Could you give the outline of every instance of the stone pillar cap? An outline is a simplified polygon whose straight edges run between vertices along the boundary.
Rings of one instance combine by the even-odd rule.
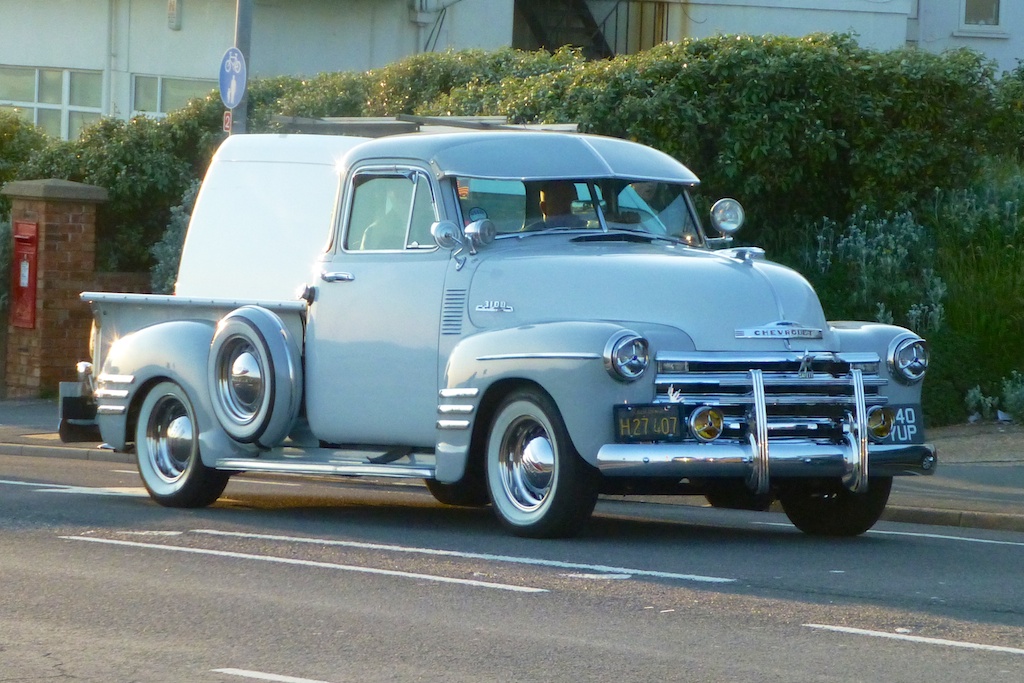
[[[25,180],[8,182],[0,190],[0,194],[8,196],[31,199],[81,201],[99,203],[107,201],[109,192],[104,188],[77,182],[59,179],[41,179],[39,180]]]

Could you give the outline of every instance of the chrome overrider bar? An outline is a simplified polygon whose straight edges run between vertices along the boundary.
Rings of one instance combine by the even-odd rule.
[[[844,427],[845,443],[822,442],[811,439],[787,438],[769,442],[767,404],[761,370],[755,369],[750,371],[754,402],[748,421],[748,442],[723,439],[708,443],[692,441],[675,443],[616,443],[603,445],[597,453],[597,466],[604,475],[620,477],[672,477],[677,478],[726,477],[743,478],[753,492],[768,492],[771,477],[839,477],[850,491],[858,492],[867,491],[870,463],[871,475],[930,474],[936,465],[935,448],[928,444],[875,444],[868,442],[867,411],[862,370],[851,370],[854,399],[853,411],[848,414]]]

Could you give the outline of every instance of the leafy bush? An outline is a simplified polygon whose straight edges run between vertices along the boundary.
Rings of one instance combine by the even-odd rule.
[[[156,265],[152,268],[151,290],[157,294],[170,294],[174,291],[181,253],[186,234],[187,228],[200,186],[200,182],[197,178],[189,186],[182,197],[181,204],[171,208],[170,219],[162,238],[150,249]]]
[[[886,213],[876,217],[866,207],[862,208],[841,227],[834,221],[825,218],[816,232],[816,249],[797,266],[816,283],[823,305],[831,317],[842,319],[865,319],[904,325],[924,335],[943,326],[946,285],[935,269],[935,252],[931,230],[920,224],[910,212]]]
[[[841,227],[826,219],[804,233],[803,240],[815,247],[798,254],[794,264],[813,281],[828,315],[833,318],[872,319],[906,325],[929,339],[933,362],[924,386],[925,411],[932,424],[954,423],[975,412],[986,413],[983,397],[999,395],[1002,381],[1024,367],[1024,171],[1017,163],[989,159],[974,189],[934,192],[931,201],[917,213],[880,214],[863,209]]]
[[[97,265],[100,270],[146,270],[149,265],[149,246],[157,240],[167,222],[170,207],[181,195],[191,176],[188,164],[174,154],[163,123],[141,117],[127,122],[111,119],[103,119],[85,130],[79,140],[68,142],[55,141],[35,155],[19,171],[22,178],[60,178],[99,186],[108,189],[109,201],[99,206],[97,218]]]
[[[1004,73],[998,82],[994,93],[995,101],[991,124],[994,151],[1019,157],[1021,152],[1021,142],[1024,138],[1024,61],[1019,60],[1016,70]]]
[[[46,145],[46,136],[37,128],[13,113],[8,111],[0,111],[0,186],[17,177],[19,168],[38,150]],[[8,197],[0,195],[0,216],[4,215],[10,211],[10,201]]]
[[[980,385],[977,385],[968,391],[965,400],[968,412],[981,418],[986,420],[990,420],[996,417],[999,403],[999,398],[994,396],[986,396],[981,390]]]
[[[573,64],[583,64],[583,58],[579,53],[563,48],[552,55],[544,51],[526,52],[507,48],[492,51],[470,50],[415,55],[385,67],[365,72],[325,73],[301,82],[278,102],[279,113],[288,116],[315,117],[344,116],[395,116],[399,114],[447,114],[443,106],[431,104],[443,100],[451,90],[471,84],[494,84],[506,78],[520,79]]]
[[[1014,370],[1008,378],[1004,378],[1002,382],[1002,404],[1008,414],[1018,423],[1024,422],[1024,374]]]
[[[7,275],[10,273],[12,250],[12,231],[11,221],[0,215],[0,312],[5,311],[6,309],[9,297],[10,277]]]

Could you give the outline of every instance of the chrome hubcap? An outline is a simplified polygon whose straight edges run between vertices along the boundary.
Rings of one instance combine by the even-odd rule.
[[[194,450],[194,436],[192,420],[184,405],[172,395],[161,399],[152,412],[146,431],[148,446],[156,473],[168,483],[173,483],[182,477],[192,459]]]
[[[218,371],[218,390],[222,404],[235,422],[244,424],[253,420],[261,407],[263,397],[264,385],[263,373],[254,347],[243,339],[237,339],[226,347],[221,355]]]
[[[502,440],[499,458],[502,482],[507,497],[517,508],[525,512],[535,511],[544,503],[551,490],[553,479],[555,458],[551,439],[543,425],[529,417],[521,417],[509,426]]]

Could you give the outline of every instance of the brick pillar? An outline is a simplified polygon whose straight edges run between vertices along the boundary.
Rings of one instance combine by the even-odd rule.
[[[104,188],[68,181],[51,179],[9,182],[0,192],[12,198],[12,231],[15,244],[12,256],[12,274],[0,273],[11,278],[10,313],[6,324],[8,329],[5,385],[7,398],[56,396],[59,381],[74,381],[76,361],[89,359],[88,344],[91,314],[88,307],[78,297],[94,280],[97,205],[107,200],[107,192]],[[31,250],[33,232],[36,250],[34,271],[18,251]],[[33,307],[30,291],[20,307],[15,297],[26,294],[25,288],[18,286],[27,283],[35,287]]]

